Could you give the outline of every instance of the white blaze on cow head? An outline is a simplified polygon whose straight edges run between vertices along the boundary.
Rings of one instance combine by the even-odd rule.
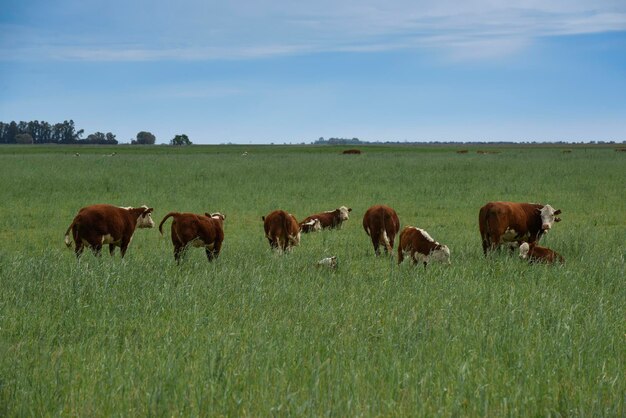
[[[342,206],[339,208],[339,213],[341,221],[345,221],[349,219],[349,212],[353,210],[344,206]]]
[[[449,248],[445,245],[440,245],[439,247],[431,251],[430,256],[433,260],[441,262],[447,264],[451,264],[450,259],[450,252]]]
[[[151,215],[153,208],[148,208],[148,207],[144,205],[140,208],[143,208],[144,210],[142,214],[138,217],[137,222],[137,228],[151,228],[155,226],[155,223],[152,218]]]
[[[555,216],[561,214],[561,210],[554,210],[554,208],[549,205],[544,205],[541,209],[537,209],[540,213],[542,225],[542,230],[546,232],[551,229],[552,225],[556,222],[560,222],[562,220]]]
[[[214,219],[224,221],[225,219],[225,215],[224,215],[219,212],[214,212],[216,213],[210,213],[212,214],[206,213],[207,217],[208,216]]]
[[[530,247],[528,243],[526,242],[524,242],[520,245],[519,250],[519,257],[523,259],[526,259],[528,256],[529,251]]]

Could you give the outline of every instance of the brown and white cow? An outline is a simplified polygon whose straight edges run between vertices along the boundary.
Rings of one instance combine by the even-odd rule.
[[[191,213],[169,212],[162,220],[159,225],[159,232],[163,235],[162,226],[168,218],[173,217],[171,228],[171,239],[174,246],[174,258],[178,264],[188,247],[204,247],[208,261],[218,257],[224,240],[223,223],[225,216],[219,213],[199,215]]]
[[[105,204],[97,204],[82,208],[75,217],[65,233],[65,244],[71,248],[70,229],[75,243],[75,253],[77,257],[81,255],[85,246],[91,248],[94,253],[99,256],[103,245],[108,244],[110,254],[113,255],[116,246],[120,246],[121,254],[123,258],[136,228],[151,228],[155,225],[151,215],[153,209],[146,206],[136,208],[128,207],[121,207]]]
[[[479,210],[479,226],[484,254],[487,255],[489,250],[494,250],[504,243],[516,242],[518,247],[522,241],[532,242],[539,241],[542,235],[550,230],[555,222],[561,222],[561,219],[555,216],[560,214],[562,210],[555,210],[552,206],[539,204],[506,202],[489,202]]]
[[[519,250],[519,254],[520,258],[528,260],[530,262],[539,262],[551,264],[557,263],[564,263],[564,258],[559,254],[552,250],[548,248],[537,245],[536,242],[529,243],[525,242],[520,245]]]
[[[353,209],[342,206],[334,210],[311,215],[304,219],[300,224],[301,231],[305,233],[315,231],[315,220],[319,220],[319,222],[321,229],[326,229],[341,228],[343,222],[349,220],[349,213]]]
[[[363,227],[366,233],[370,236],[376,256],[380,255],[379,247],[382,243],[386,252],[391,254],[393,248],[395,237],[400,228],[400,223],[397,215],[394,209],[384,205],[376,205],[369,208],[366,212],[363,218]]]
[[[269,242],[271,248],[280,250],[284,252],[289,250],[294,246],[299,245],[300,239],[300,228],[294,215],[282,210],[276,210],[263,217],[264,225],[265,235]]]
[[[398,264],[402,263],[404,256],[408,254],[414,265],[421,262],[426,266],[430,260],[439,261],[450,265],[450,251],[448,247],[437,242],[424,230],[413,226],[406,226],[400,233],[398,252]]]

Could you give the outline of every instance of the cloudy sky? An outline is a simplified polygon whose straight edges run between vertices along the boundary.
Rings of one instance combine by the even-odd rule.
[[[128,142],[142,129],[156,134],[157,143],[167,142],[177,134],[187,134],[194,143],[308,143],[320,137],[344,137],[388,141],[550,141],[626,140],[626,1],[620,0],[475,0],[459,1],[359,0],[275,1],[153,0],[4,0],[0,17],[0,122],[42,120],[53,123],[71,119],[88,134],[98,131],[115,133],[119,142]]]

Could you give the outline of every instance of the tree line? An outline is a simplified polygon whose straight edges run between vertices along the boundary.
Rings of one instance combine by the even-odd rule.
[[[107,133],[97,132],[90,134],[85,138],[83,138],[84,130],[76,128],[73,120],[53,124],[43,121],[35,121],[26,122],[24,121],[17,122],[13,121],[9,123],[0,122],[0,144],[91,144],[114,145],[118,144],[118,141],[113,133],[109,132]],[[156,141],[156,137],[152,133],[145,131],[141,131],[136,135],[136,139],[131,140],[131,145],[153,145]],[[170,145],[191,145],[192,143],[186,135],[177,135],[170,141]]]

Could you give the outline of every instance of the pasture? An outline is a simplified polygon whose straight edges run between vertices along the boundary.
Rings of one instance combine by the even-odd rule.
[[[64,415],[88,416],[624,416],[626,343],[625,339],[626,155],[610,148],[574,146],[569,154],[558,147],[499,147],[499,154],[456,153],[461,147],[370,146],[360,155],[341,155],[342,147],[287,146],[99,147],[62,147],[0,146],[0,416]],[[125,258],[84,254],[79,263],[63,243],[63,234],[80,208],[93,203],[153,207],[157,224],[168,211],[225,213],[225,240],[219,260],[209,264],[202,249],[191,249],[179,267],[174,261],[168,222],[163,238],[155,229],[137,230]],[[530,265],[504,252],[483,258],[477,221],[479,207],[492,199],[548,203],[563,211],[561,222],[540,242],[566,257],[564,266]],[[395,208],[402,224],[420,226],[451,250],[451,265],[398,266],[393,257],[376,257],[360,222],[367,207],[382,203]],[[281,207],[299,218],[343,205],[353,209],[343,229],[302,235],[301,245],[283,257],[270,252],[260,217]],[[330,255],[339,258],[337,271],[314,267],[315,262]]]

